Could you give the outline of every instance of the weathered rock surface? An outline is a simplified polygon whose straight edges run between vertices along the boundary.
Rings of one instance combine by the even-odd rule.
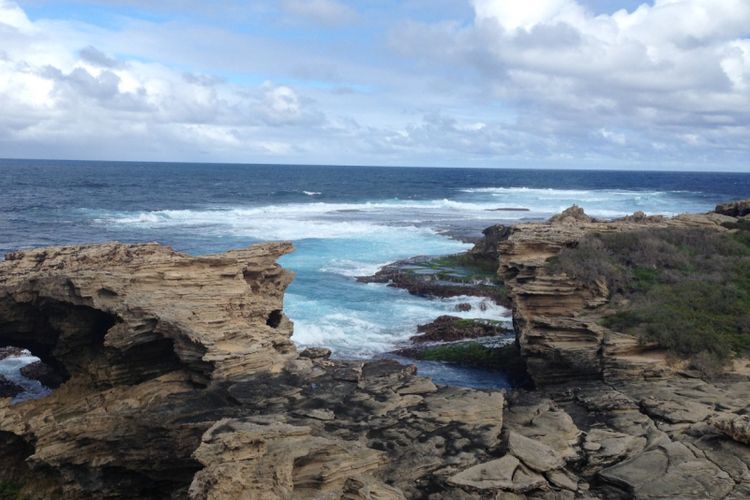
[[[309,349],[300,357],[290,341],[292,325],[282,312],[283,293],[292,276],[274,262],[292,246],[281,242],[205,257],[190,257],[155,244],[139,245],[109,244],[79,247],[58,247],[11,254],[0,265],[0,342],[29,349],[65,380],[49,397],[13,405],[9,399],[0,400],[0,479],[24,484],[23,493],[32,498],[133,498],[344,498],[348,499],[422,497],[433,491],[450,490],[449,477],[494,457],[500,446],[504,400],[502,393],[435,386],[430,380],[417,376],[415,368],[390,361],[366,362],[330,361],[327,349]]]
[[[36,361],[20,368],[20,373],[25,377],[30,379],[39,381],[43,385],[50,388],[56,388],[64,382],[63,376],[55,371],[52,367],[41,361]]]
[[[715,209],[716,213],[733,217],[743,217],[750,214],[750,200],[741,200],[729,202],[717,205]]]
[[[526,223],[516,225],[499,244],[500,266],[499,272],[513,304],[513,318],[518,340],[532,377],[537,384],[565,383],[598,379],[608,380],[661,378],[670,372],[664,353],[639,343],[637,338],[620,334],[600,326],[602,307],[607,304],[609,291],[603,282],[591,287],[563,274],[557,274],[549,269],[548,260],[560,253],[562,249],[574,246],[588,234],[599,233],[636,231],[644,228],[687,227],[719,231],[727,230],[722,224],[737,220],[721,214],[681,215],[674,218],[649,217],[641,213],[616,221],[596,221],[574,206],[544,223]]]
[[[618,222],[595,222],[576,210],[550,223],[519,225],[500,236],[501,271],[510,288],[518,339],[540,390],[503,393],[436,386],[430,379],[418,376],[415,368],[390,361],[336,361],[327,349],[311,348],[298,354],[290,341],[292,323],[283,315],[282,298],[291,275],[275,264],[278,256],[292,249],[288,244],[268,244],[208,257],[189,257],[157,245],[106,245],[44,249],[13,254],[0,265],[0,343],[29,349],[65,381],[48,398],[12,405],[9,399],[0,400],[0,479],[25,484],[23,493],[33,498],[60,498],[323,499],[651,499],[680,498],[745,499],[750,493],[750,378],[737,373],[712,383],[667,369],[663,358],[628,337],[598,326],[598,309],[606,300],[606,286],[586,287],[567,277],[548,274],[546,260],[591,231],[626,231],[648,224],[658,228],[676,224],[722,231],[722,223],[737,220],[718,214],[661,219],[638,214]]]
[[[745,444],[750,445],[750,415],[745,414],[741,415],[724,413],[715,416],[712,422],[713,426],[721,432],[734,440]]]

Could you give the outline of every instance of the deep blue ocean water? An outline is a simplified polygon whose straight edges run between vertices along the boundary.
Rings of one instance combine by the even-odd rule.
[[[750,174],[404,168],[138,163],[0,160],[0,253],[27,247],[117,240],[128,242],[158,241],[192,254],[219,252],[266,240],[294,240],[297,252],[282,259],[282,264],[298,273],[285,298],[285,311],[295,322],[294,340],[303,345],[330,346],[340,358],[367,357],[388,351],[415,333],[416,326],[447,313],[470,317],[505,318],[508,312],[497,306],[456,314],[456,303],[467,301],[477,304],[481,299],[426,300],[382,285],[356,283],[354,276],[371,274],[387,262],[416,255],[435,255],[458,252],[471,246],[451,236],[473,234],[492,223],[545,218],[575,203],[594,216],[615,217],[638,211],[666,214],[707,211],[720,201],[750,197]],[[526,208],[530,211],[497,210],[505,208]]]

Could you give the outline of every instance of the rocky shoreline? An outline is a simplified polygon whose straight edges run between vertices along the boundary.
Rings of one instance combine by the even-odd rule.
[[[710,382],[670,362],[666,353],[599,324],[609,294],[602,284],[592,287],[548,268],[548,260],[593,232],[625,232],[642,228],[687,227],[724,232],[748,215],[741,203],[723,211],[665,219],[637,215],[620,221],[594,221],[578,210],[570,210],[549,222],[492,228],[483,242],[483,254],[495,252],[501,284],[513,313],[517,348],[534,383],[534,390],[486,391],[436,385],[413,367],[388,360],[361,362],[331,360],[326,349],[296,350],[290,339],[293,326],[283,313],[283,293],[293,276],[275,263],[277,258],[292,249],[290,244],[265,244],[212,256],[190,257],[155,244],[55,247],[8,254],[0,266],[0,344],[28,349],[64,382],[46,398],[14,404],[7,398],[0,399],[0,486],[22,498],[100,498],[285,499],[292,498],[401,499],[748,498],[750,491],[750,376],[735,369]],[[478,335],[474,328],[443,319],[439,335],[453,335],[457,327]]]

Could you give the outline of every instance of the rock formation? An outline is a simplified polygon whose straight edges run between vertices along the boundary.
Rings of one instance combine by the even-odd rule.
[[[588,234],[597,233],[636,231],[644,228],[689,227],[715,231],[727,231],[723,225],[736,219],[716,213],[697,215],[682,215],[674,218],[648,217],[641,213],[615,221],[596,221],[585,215],[580,208],[574,206],[544,223],[526,223],[513,226],[505,240],[499,241],[500,275],[508,291],[513,307],[513,317],[518,341],[525,356],[530,374],[537,384],[562,383],[595,379],[612,380],[634,378],[657,378],[665,375],[669,370],[663,353],[639,344],[637,338],[606,329],[599,324],[602,314],[602,306],[608,302],[609,291],[603,282],[590,286],[566,275],[552,272],[547,265],[549,259],[559,254],[563,248],[574,246]]]
[[[750,200],[741,200],[729,202],[717,205],[715,209],[716,213],[733,217],[743,217],[750,214]]]
[[[428,379],[416,376],[414,367],[390,362],[330,362],[326,350],[309,350],[299,357],[290,340],[292,325],[282,312],[283,293],[292,276],[274,262],[292,246],[280,242],[204,257],[190,257],[155,244],[137,245],[109,244],[79,247],[57,247],[9,254],[0,265],[0,344],[30,349],[65,382],[48,397],[13,405],[9,399],[0,400],[0,479],[24,485],[22,493],[33,498],[64,497],[215,498],[390,498],[417,497],[432,491],[451,491],[448,478],[499,453],[504,398],[502,394],[436,386]]]
[[[0,398],[0,480],[20,485],[22,494],[32,498],[348,499],[624,499],[703,498],[736,500],[750,497],[749,377],[735,373],[714,384],[668,368],[660,354],[647,351],[631,338],[598,326],[598,310],[608,297],[605,284],[589,286],[549,272],[546,260],[592,231],[627,231],[648,224],[657,227],[680,225],[719,231],[735,218],[713,214],[663,219],[637,214],[621,221],[596,223],[575,210],[551,222],[497,230],[502,275],[510,291],[518,341],[539,389],[496,392],[437,386],[411,366],[389,361],[338,361],[324,348],[309,348],[298,354],[290,340],[293,325],[283,314],[283,293],[292,276],[277,265],[276,258],[292,249],[287,243],[267,244],[211,256],[191,257],[154,244],[59,247],[10,254],[0,265],[0,345],[30,349],[63,383],[47,398],[15,404]]]

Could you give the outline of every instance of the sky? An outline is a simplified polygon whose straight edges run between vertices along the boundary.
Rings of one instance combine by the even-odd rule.
[[[750,171],[750,0],[404,0],[214,0],[0,0],[0,157],[13,158],[482,167],[594,168]]]

